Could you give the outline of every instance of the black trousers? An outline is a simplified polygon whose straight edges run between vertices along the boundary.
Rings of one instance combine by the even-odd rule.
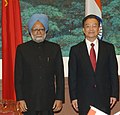
[[[51,110],[49,111],[28,111],[23,114],[25,115],[54,115],[53,111]]]

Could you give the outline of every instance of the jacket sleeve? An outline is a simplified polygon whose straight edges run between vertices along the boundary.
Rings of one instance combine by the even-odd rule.
[[[55,69],[56,83],[56,100],[62,100],[64,103],[64,73],[63,62],[62,55],[60,47],[58,47],[58,48],[55,60]]]
[[[20,49],[20,47],[18,46],[16,51],[15,64],[15,69],[14,74],[15,72],[14,76],[15,74],[15,84],[16,98],[18,100],[22,100],[23,98],[22,89],[22,85],[23,71],[22,70],[23,66],[22,61],[22,57]]]
[[[110,52],[111,50],[110,55],[110,67],[109,65],[110,69],[110,76],[111,80],[112,92],[111,96],[116,98],[119,99],[119,85],[118,72],[118,68],[116,56],[114,47],[115,46],[111,45],[111,49]]]
[[[69,57],[68,68],[69,69],[68,72],[68,77],[69,91],[71,101],[75,99],[77,99],[76,89],[77,79],[77,74],[76,76],[77,72],[77,60],[76,59],[74,47],[72,47],[70,51]]]

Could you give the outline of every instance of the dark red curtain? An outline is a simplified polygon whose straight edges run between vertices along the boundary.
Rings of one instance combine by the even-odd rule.
[[[15,95],[14,84],[14,68],[15,58],[16,48],[18,44],[22,43],[22,26],[21,22],[20,7],[19,0],[2,0],[2,99],[10,99],[14,100],[16,99]]]

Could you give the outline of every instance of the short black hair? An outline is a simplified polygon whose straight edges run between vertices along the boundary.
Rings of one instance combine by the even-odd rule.
[[[98,22],[99,27],[100,25],[100,18],[97,16],[93,14],[91,14],[87,16],[82,20],[82,26],[84,29],[84,24],[87,19],[96,19]]]

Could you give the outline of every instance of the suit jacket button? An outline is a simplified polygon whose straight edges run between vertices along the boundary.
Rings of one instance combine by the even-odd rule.
[[[97,87],[96,84],[92,87],[96,88]]]
[[[39,56],[40,61],[41,60],[41,56]]]

